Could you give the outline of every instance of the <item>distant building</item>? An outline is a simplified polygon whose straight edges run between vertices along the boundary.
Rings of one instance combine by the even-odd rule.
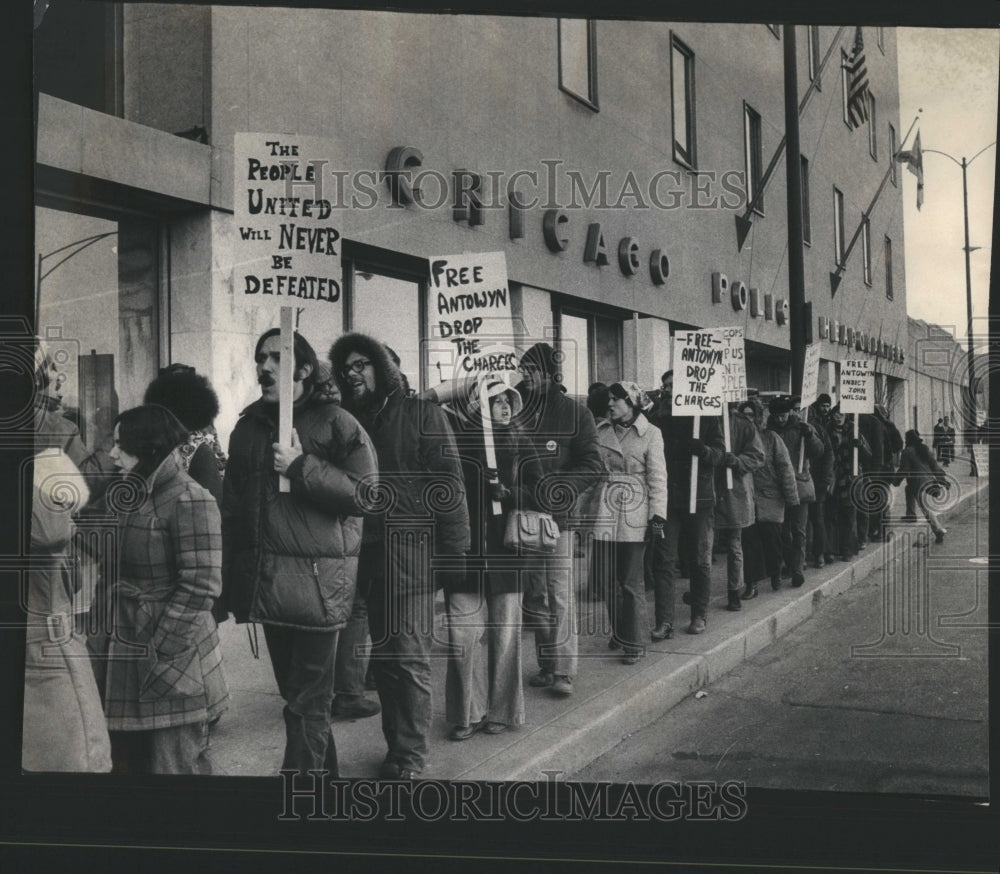
[[[322,354],[344,329],[370,330],[395,348],[414,389],[435,385],[441,375],[423,358],[420,343],[428,334],[428,257],[452,253],[501,250],[506,254],[513,314],[525,341],[552,338],[568,352],[564,375],[569,391],[582,393],[590,381],[630,378],[654,387],[670,359],[670,336],[678,327],[745,326],[748,385],[764,391],[787,390],[790,383],[785,156],[779,158],[765,190],[762,179],[785,134],[782,33],[778,26],[406,14],[383,12],[53,1],[38,31],[37,248],[40,328],[61,334],[71,348],[71,402],[89,423],[101,396],[125,408],[140,402],[145,385],[168,361],[190,363],[221,387],[219,429],[225,441],[240,409],[257,394],[250,359],[253,339],[272,323],[234,283],[233,140],[240,130],[327,136],[335,145],[330,164],[358,192],[358,174],[374,173],[359,206],[344,210],[342,296],[299,326]],[[801,116],[805,277],[812,341],[823,344],[819,390],[835,393],[838,362],[862,351],[876,361],[878,390],[903,416],[908,342],[900,173],[892,158],[910,122],[899,117],[895,31],[864,28],[870,97],[867,121],[853,131],[847,124],[845,62],[854,48],[855,27],[796,27],[799,100],[815,82]],[[413,172],[424,171],[425,199],[444,194],[438,209],[396,203],[378,174],[402,154]],[[454,211],[455,171],[479,173],[481,200],[500,208]],[[743,247],[737,246],[736,217],[752,219]],[[885,176],[889,178],[863,229],[862,220]],[[845,264],[835,295],[829,275]]]
[[[946,415],[959,433],[971,425],[968,413],[968,366],[967,347],[955,340],[952,331],[935,324],[908,317],[909,339],[907,361],[909,373],[907,381],[908,407],[906,414],[906,428],[916,428],[924,438],[932,436],[934,424]],[[974,365],[977,372],[977,407],[979,420],[985,416],[988,400],[988,369],[985,355],[980,355]]]

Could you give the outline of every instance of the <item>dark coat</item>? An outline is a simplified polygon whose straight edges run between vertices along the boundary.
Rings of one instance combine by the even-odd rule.
[[[689,450],[690,441],[693,436],[693,417],[672,415],[669,397],[661,397],[657,405],[646,413],[651,422],[659,427],[663,438],[668,482],[668,510],[689,513],[691,469],[693,456]],[[714,508],[716,503],[715,482],[715,468],[723,459],[725,452],[725,442],[720,417],[703,416],[700,420],[699,437],[706,447],[706,457],[698,461],[696,508],[700,510]]]
[[[515,424],[522,430],[540,464],[542,475],[534,500],[539,509],[552,515],[562,532],[579,520],[571,518],[571,511],[579,505],[585,493],[599,484],[604,476],[604,465],[598,446],[596,426],[592,415],[585,407],[567,398],[556,384],[549,382],[540,394],[526,396],[524,409],[519,415]]]
[[[294,405],[293,423],[304,453],[287,469],[291,492],[279,493],[279,477],[273,468],[273,444],[277,438],[277,405],[258,400],[243,411],[230,439],[222,511],[225,554],[223,570],[226,604],[238,622],[255,621],[310,630],[334,630],[345,626],[353,601],[362,530],[359,484],[374,485],[377,469],[371,442],[355,418],[326,396],[309,393]]]
[[[453,432],[444,411],[430,401],[405,396],[402,375],[391,360],[383,344],[366,335],[354,333],[341,336],[330,349],[330,359],[345,409],[354,412],[368,433],[378,458],[379,488],[366,507],[364,519],[364,548],[381,546],[386,558],[374,572],[397,586],[396,594],[425,593],[445,584],[451,574],[433,573],[427,562],[426,550],[385,548],[393,528],[412,528],[415,522],[433,531],[433,556],[462,556],[470,550],[471,538],[463,475]],[[376,409],[356,406],[342,374],[343,362],[352,351],[359,351],[375,364],[376,391],[383,401]]]
[[[772,428],[780,435],[787,449],[794,469],[799,498],[799,503],[813,502],[817,495],[811,472],[811,464],[822,461],[825,450],[824,443],[817,434],[815,429],[807,425],[808,433],[804,436],[800,428],[802,422],[796,414],[792,413],[788,417],[784,426]],[[798,469],[800,450],[800,444],[804,439],[805,449],[801,473]]]
[[[811,466],[811,473],[816,493],[817,499],[821,499],[832,489],[835,478],[835,469],[834,449],[830,434],[829,416],[823,416],[815,404],[809,407],[807,420],[824,444],[824,450],[821,458],[817,459]]]
[[[104,706],[110,730],[147,730],[208,721],[225,709],[229,697],[222,671],[222,655],[217,627],[210,610],[221,589],[222,542],[219,509],[212,495],[185,474],[176,449],[146,481],[148,495],[136,510],[122,515],[119,522],[118,604],[109,648]]]
[[[831,437],[834,445],[835,461],[835,484],[833,498],[839,506],[849,506],[854,499],[852,491],[856,477],[853,472],[854,442],[854,432],[852,422],[846,421],[841,431],[831,430]],[[872,453],[869,445],[863,434],[857,437],[858,447],[858,461],[859,471],[863,470],[866,464],[870,463]]]
[[[715,512],[715,528],[744,528],[755,522],[755,495],[754,472],[764,464],[764,448],[756,428],[742,416],[730,415],[730,426],[733,484],[731,491],[727,486],[725,456],[716,469],[716,486],[718,497]]]
[[[784,442],[776,431],[769,429],[759,433],[763,449],[764,463],[753,472],[756,521],[780,523],[784,521],[785,505],[796,506],[799,502],[798,489],[796,484],[795,471]]]
[[[931,483],[947,483],[947,475],[929,450],[926,453],[926,461],[922,458],[917,446],[911,445],[905,448],[901,454],[900,464],[898,469],[892,477],[892,485],[899,485],[905,481],[907,491],[918,496],[922,490],[926,490]]]

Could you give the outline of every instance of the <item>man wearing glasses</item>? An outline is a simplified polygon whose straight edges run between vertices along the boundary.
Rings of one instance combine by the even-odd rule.
[[[372,439],[378,457],[379,489],[369,489],[357,583],[368,599],[368,618],[372,642],[371,663],[382,708],[382,730],[389,749],[378,775],[380,779],[414,779],[424,768],[432,715],[430,654],[433,637],[435,589],[443,584],[446,573],[463,574],[465,555],[470,548],[470,526],[461,467],[455,441],[445,413],[433,403],[407,396],[404,378],[383,343],[365,334],[351,333],[338,338],[328,354],[344,407],[358,418]]]

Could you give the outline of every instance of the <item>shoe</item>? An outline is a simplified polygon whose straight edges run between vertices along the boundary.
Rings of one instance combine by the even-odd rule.
[[[792,577],[791,584],[793,588],[801,587],[804,583],[804,575],[800,572],[793,572]]]
[[[420,772],[407,768],[400,768],[398,777],[396,779],[403,781],[413,781],[419,777]]]
[[[758,591],[755,584],[747,584],[744,589],[741,595],[742,600],[749,600],[758,597]]]
[[[947,533],[947,529],[942,529],[935,533],[935,542],[940,545],[943,542],[945,534]]]
[[[814,566],[817,569],[821,569],[825,567],[824,557],[820,556],[815,559]]]
[[[692,619],[686,631],[688,634],[697,635],[702,633],[706,630],[707,624],[705,618],[700,616],[692,618]]]
[[[728,595],[728,601],[726,609],[732,612],[737,612],[742,609],[742,605],[739,590],[729,590]]]
[[[379,768],[378,777],[379,780],[395,780],[400,778],[400,768],[398,764],[389,760],[385,760]]]
[[[628,652],[624,654],[622,660],[623,664],[628,665],[633,665],[637,664],[640,658],[639,653],[632,652]]]
[[[572,679],[566,675],[559,675],[555,677],[551,687],[553,693],[563,697],[567,697],[573,693]]]
[[[499,722],[491,722],[493,721],[487,723],[484,729],[483,728],[484,733],[491,735],[497,735],[506,732],[508,728],[507,724]]]
[[[652,631],[650,636],[652,640],[656,641],[672,639],[673,635],[673,631],[672,626],[668,623],[660,623]]]
[[[366,674],[364,687],[366,691],[377,691],[377,686],[373,672],[370,669]]]
[[[449,739],[453,741],[463,741],[469,739],[476,733],[486,728],[487,722],[487,717],[485,716],[478,721],[467,726],[455,726],[449,734]]]
[[[332,715],[336,717],[357,719],[370,717],[381,713],[381,707],[379,702],[368,698],[363,695],[349,696],[339,695],[334,698],[331,709]]]
[[[686,605],[691,605],[691,592],[687,591],[682,594],[682,602]]]
[[[538,688],[552,686],[554,682],[554,676],[551,672],[544,670],[540,670],[528,680],[530,686]]]
[[[778,574],[771,577],[771,582],[772,590],[776,591],[781,588],[781,578]]]
[[[832,554],[825,554],[824,558],[827,565],[834,563],[836,557]]]
[[[608,650],[617,650],[621,648],[621,643],[613,635],[608,642]]]

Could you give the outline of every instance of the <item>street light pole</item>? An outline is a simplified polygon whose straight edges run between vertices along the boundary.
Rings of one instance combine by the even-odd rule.
[[[985,146],[970,159],[963,157],[960,161],[951,155],[939,150],[923,148],[923,153],[939,154],[947,158],[962,169],[963,194],[964,240],[967,310],[967,339],[968,401],[968,414],[967,421],[971,420],[971,429],[978,428],[977,406],[974,381],[974,355],[972,331],[973,327],[973,319],[970,253],[982,247],[971,247],[969,239],[969,226],[967,180],[967,168],[985,151],[995,145],[996,140]]]

